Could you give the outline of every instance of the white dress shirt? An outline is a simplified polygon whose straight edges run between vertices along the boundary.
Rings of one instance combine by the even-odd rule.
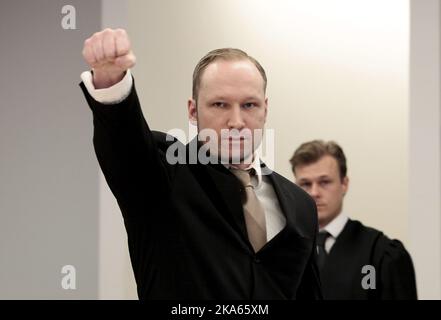
[[[271,183],[267,175],[262,175],[262,171],[260,165],[260,159],[255,156],[252,164],[248,169],[253,168],[256,172],[251,181],[255,188],[254,188],[256,195],[263,206],[265,211],[265,215],[267,232],[267,241],[269,241],[285,227],[286,223],[286,219],[281,210],[277,196]],[[122,101],[129,95],[133,85],[133,82],[130,70],[128,70],[122,80],[118,83],[108,88],[102,89],[95,89],[92,78],[92,74],[90,71],[86,71],[81,74],[81,78],[90,95],[98,102],[109,105],[116,104]]]
[[[124,100],[130,93],[133,83],[132,75],[129,69],[122,80],[114,85],[108,88],[100,89],[95,89],[92,78],[92,74],[90,71],[86,71],[81,74],[81,78],[90,95],[97,101],[103,104],[116,104]]]
[[[342,213],[341,213],[323,228],[322,227],[319,231],[321,232],[326,231],[331,235],[326,239],[325,244],[325,250],[328,254],[329,253],[337,238],[340,234],[344,228],[346,224],[349,219],[348,216],[347,216]]]

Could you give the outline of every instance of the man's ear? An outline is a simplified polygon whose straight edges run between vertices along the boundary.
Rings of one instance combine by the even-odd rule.
[[[196,126],[197,124],[197,104],[195,100],[191,98],[191,99],[188,100],[188,117],[191,124]]]
[[[265,109],[264,122],[266,123],[267,116],[268,110],[268,99],[266,96],[265,101],[264,107]]]
[[[345,176],[342,181],[343,191],[344,196],[347,192],[349,187],[349,178],[346,176]]]

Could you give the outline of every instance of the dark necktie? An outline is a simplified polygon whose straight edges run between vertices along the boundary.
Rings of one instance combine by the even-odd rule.
[[[319,268],[320,271],[322,271],[327,255],[327,253],[325,249],[325,244],[326,240],[330,235],[328,232],[324,231],[319,233],[317,236],[317,249],[318,253],[317,258],[317,264]]]
[[[249,240],[253,247],[255,252],[259,251],[266,243],[267,239],[265,213],[263,207],[254,191],[254,187],[251,183],[250,171],[231,169],[231,171],[242,183],[245,189],[246,195],[246,201],[243,205],[244,216]]]

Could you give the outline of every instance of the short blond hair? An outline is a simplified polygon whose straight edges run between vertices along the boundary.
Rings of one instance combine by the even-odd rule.
[[[192,98],[196,101],[198,96],[200,85],[201,77],[203,72],[207,66],[217,60],[223,59],[224,60],[237,60],[246,59],[250,61],[255,65],[262,77],[264,82],[264,92],[266,92],[267,80],[265,71],[261,65],[257,60],[250,56],[245,52],[239,49],[231,48],[222,48],[213,50],[206,54],[198,63],[195,68],[193,74]]]

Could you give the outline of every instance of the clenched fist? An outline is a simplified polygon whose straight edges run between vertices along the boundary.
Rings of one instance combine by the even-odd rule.
[[[96,89],[108,88],[122,80],[127,70],[135,65],[136,58],[131,49],[130,41],[127,32],[122,29],[108,29],[108,28],[94,34],[89,38],[85,40],[82,54],[87,63],[93,71],[93,81]]]

